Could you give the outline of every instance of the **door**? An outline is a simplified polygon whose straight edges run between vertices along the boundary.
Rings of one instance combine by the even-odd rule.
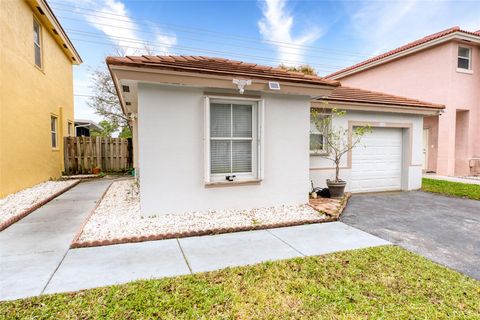
[[[429,137],[429,129],[423,129],[423,164],[422,169],[425,171],[429,170],[428,169],[428,155]]]
[[[373,128],[373,132],[364,136],[359,144],[352,151],[352,165],[351,192],[369,192],[382,191],[401,190],[402,174],[402,129],[398,128]]]

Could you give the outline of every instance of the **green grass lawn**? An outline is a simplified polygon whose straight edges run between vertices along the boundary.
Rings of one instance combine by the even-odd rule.
[[[365,319],[370,318],[393,319],[478,319],[480,314],[480,282],[438,265],[398,247],[385,246],[306,258],[271,262],[252,266],[232,268],[219,271],[158,280],[138,281],[127,284],[88,290],[76,293],[49,295],[10,302],[0,303],[0,318],[13,319]]]
[[[425,191],[443,194],[445,195],[459,197],[467,198],[476,200],[480,200],[480,185],[459,183],[442,180],[423,178],[422,183],[422,190]]]

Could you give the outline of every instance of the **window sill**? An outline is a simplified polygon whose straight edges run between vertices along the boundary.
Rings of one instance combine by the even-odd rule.
[[[34,67],[39,71],[45,75],[45,72],[43,66],[41,67],[37,66],[39,65],[33,64]]]
[[[51,148],[52,152],[56,152],[60,151],[60,148],[56,147],[58,148]]]
[[[313,156],[328,156],[329,153],[327,152],[310,152],[310,154],[308,155]]]
[[[458,68],[455,70],[459,73],[469,74],[473,74],[473,70],[465,69]]]
[[[219,187],[233,186],[250,185],[257,185],[261,183],[263,181],[260,179],[251,179],[249,180],[227,181],[210,182],[206,182],[205,185],[206,188]]]

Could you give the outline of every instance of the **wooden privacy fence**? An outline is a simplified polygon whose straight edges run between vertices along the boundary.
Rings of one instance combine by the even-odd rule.
[[[83,174],[92,172],[92,169],[98,167],[104,172],[125,171],[132,168],[132,148],[131,139],[123,138],[114,138],[88,137],[83,136],[79,137],[64,137],[64,152],[65,174]]]

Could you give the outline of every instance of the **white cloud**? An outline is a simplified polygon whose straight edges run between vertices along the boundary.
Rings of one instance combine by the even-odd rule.
[[[140,27],[130,16],[124,4],[118,0],[104,0],[89,4],[97,11],[94,15],[85,14],[84,16],[88,23],[105,34],[113,42],[120,47],[125,55],[132,55],[152,53],[166,54],[171,52],[171,47],[177,43],[177,39],[175,35],[170,35],[166,34],[153,24],[150,24],[150,31],[154,32],[153,39],[149,40],[142,37],[138,31]]]
[[[259,30],[264,40],[275,46],[278,53],[278,59],[288,65],[297,65],[302,63],[305,49],[300,46],[311,44],[322,35],[318,27],[314,27],[298,36],[292,36],[292,28],[295,20],[286,7],[286,0],[266,0],[262,8],[262,12],[263,16],[258,23]]]

